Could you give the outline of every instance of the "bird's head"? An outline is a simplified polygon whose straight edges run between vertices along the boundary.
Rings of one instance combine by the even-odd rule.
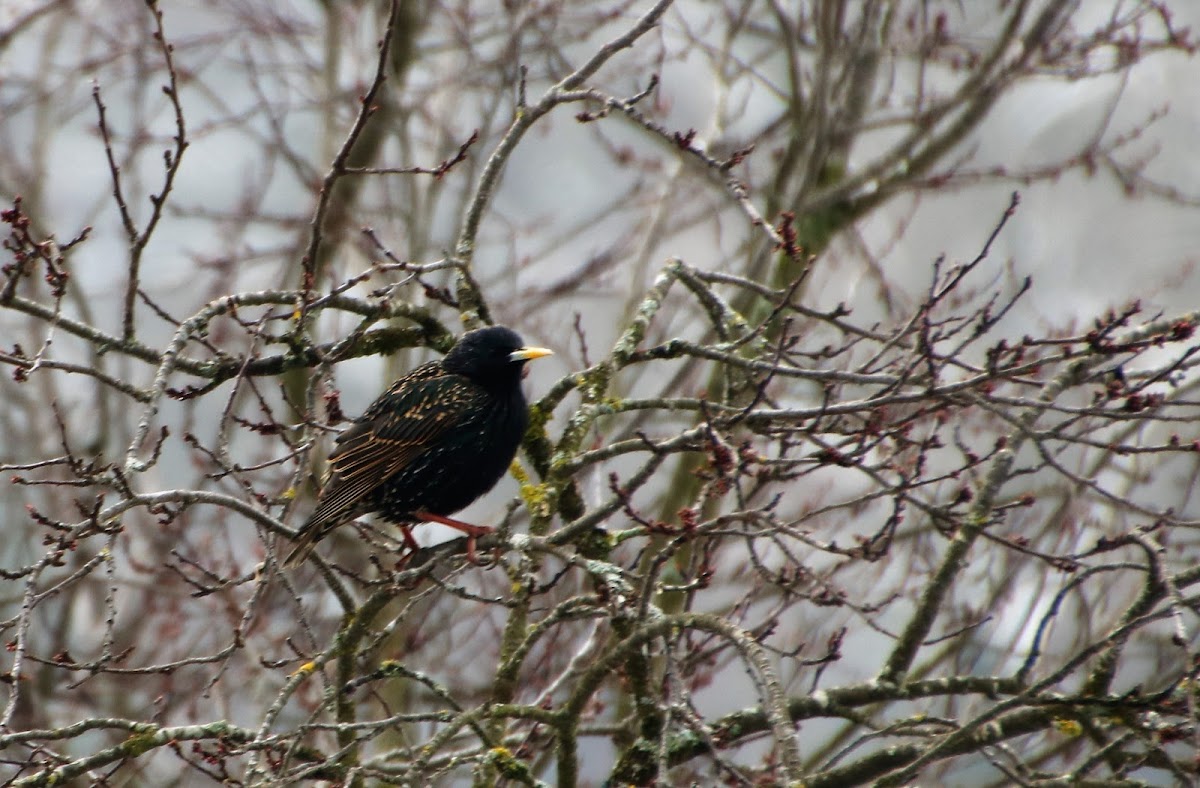
[[[519,335],[507,327],[495,326],[470,331],[464,334],[442,360],[442,366],[451,373],[463,375],[483,384],[502,384],[509,381],[519,380],[526,362],[541,357],[552,355],[552,351],[540,347],[526,346]]]

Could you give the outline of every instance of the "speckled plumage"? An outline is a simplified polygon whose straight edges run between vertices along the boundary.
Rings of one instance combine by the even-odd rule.
[[[520,383],[526,361],[549,354],[545,349],[524,347],[518,334],[500,326],[467,332],[443,359],[425,364],[399,379],[338,437],[329,459],[329,473],[313,513],[298,531],[296,545],[284,563],[295,566],[307,557],[316,543],[334,528],[360,515],[376,512],[392,523],[409,523],[422,519],[421,513],[445,517],[465,507],[492,488],[505,473],[517,449],[529,417]]]

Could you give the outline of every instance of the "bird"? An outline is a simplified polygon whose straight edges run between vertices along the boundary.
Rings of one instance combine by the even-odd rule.
[[[449,517],[492,489],[508,470],[528,423],[528,408],[521,384],[526,362],[553,354],[549,349],[525,345],[518,333],[504,326],[492,326],[465,332],[443,358],[422,365],[396,380],[365,412],[337,437],[328,459],[328,472],[314,510],[295,535],[295,544],[283,565],[295,567],[306,561],[317,543],[339,525],[371,512],[401,527],[408,545],[414,545],[406,525],[416,522],[438,522],[468,534],[467,557],[475,563],[474,540],[493,529],[459,521]]]

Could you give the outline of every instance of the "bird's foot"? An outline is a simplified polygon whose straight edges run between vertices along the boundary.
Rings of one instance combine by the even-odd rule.
[[[427,512],[415,512],[416,518],[426,522],[432,522],[442,524],[460,531],[467,535],[466,553],[468,561],[477,566],[485,566],[478,558],[476,551],[476,539],[490,534],[495,530],[490,527],[470,524],[448,517]]]

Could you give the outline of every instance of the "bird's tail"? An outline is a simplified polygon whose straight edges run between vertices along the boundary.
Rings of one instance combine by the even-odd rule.
[[[325,533],[325,529],[314,527],[303,527],[297,535],[292,549],[282,563],[285,568],[294,568],[304,563],[312,553],[317,543]]]

